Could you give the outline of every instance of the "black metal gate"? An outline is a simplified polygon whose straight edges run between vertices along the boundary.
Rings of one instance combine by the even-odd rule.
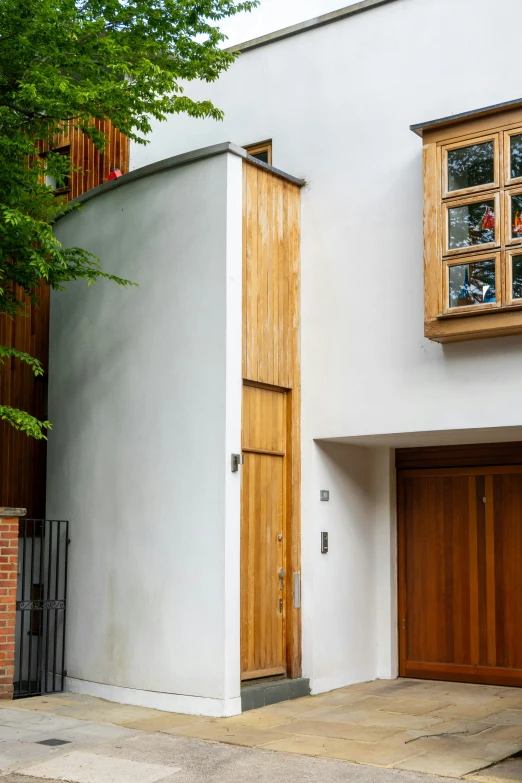
[[[69,525],[68,521],[20,519],[16,614],[14,698],[40,695],[44,693],[63,692],[66,674],[65,665],[65,651],[67,596],[67,570],[69,538]]]

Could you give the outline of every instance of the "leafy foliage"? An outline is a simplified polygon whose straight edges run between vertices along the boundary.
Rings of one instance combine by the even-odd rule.
[[[0,313],[16,318],[25,307],[23,294],[35,301],[40,280],[58,291],[69,281],[84,279],[90,284],[103,277],[122,285],[131,285],[129,281],[104,273],[97,258],[80,248],[63,248],[52,233],[55,218],[70,209],[45,183],[44,168],[61,186],[68,174],[63,156],[51,153],[39,155],[45,144],[52,146],[52,137],[68,123],[82,130],[100,150],[106,141],[93,120],[109,118],[114,126],[136,142],[146,143],[144,137],[151,129],[151,117],[161,121],[180,111],[194,117],[222,118],[222,112],[209,101],[192,101],[185,93],[183,83],[196,79],[213,82],[233,61],[234,55],[219,48],[224,36],[218,26],[220,20],[258,5],[255,0],[34,0],[0,0]],[[0,405],[0,417],[33,437],[45,437],[42,428],[49,425],[13,408]],[[28,356],[8,354],[28,363]]]

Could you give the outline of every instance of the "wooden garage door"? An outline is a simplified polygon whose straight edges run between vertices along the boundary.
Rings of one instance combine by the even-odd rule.
[[[522,686],[522,466],[507,466],[398,471],[399,560],[399,608],[400,676]]]

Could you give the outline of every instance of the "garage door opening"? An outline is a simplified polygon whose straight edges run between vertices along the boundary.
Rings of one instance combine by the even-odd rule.
[[[421,450],[401,450],[397,452],[398,486],[400,676],[423,678],[490,684],[522,686],[522,497],[522,444]]]

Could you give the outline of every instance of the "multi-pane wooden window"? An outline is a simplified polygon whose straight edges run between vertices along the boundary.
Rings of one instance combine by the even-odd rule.
[[[508,334],[522,333],[522,107],[510,107],[476,113],[464,119],[455,118],[415,129],[422,132],[424,140],[425,234],[425,334],[432,339],[445,342]]]

